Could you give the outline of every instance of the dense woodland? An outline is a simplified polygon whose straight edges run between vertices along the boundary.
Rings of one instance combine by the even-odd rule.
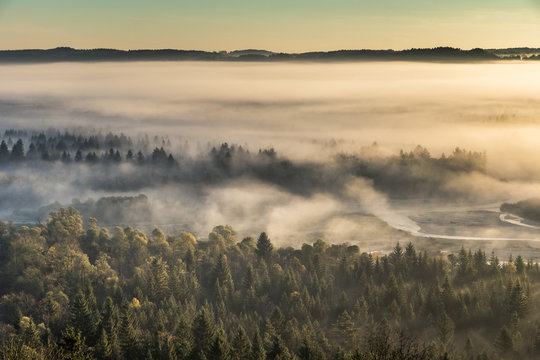
[[[92,219],[84,225],[80,215],[73,207],[51,212],[47,222],[31,227],[0,223],[0,338],[2,359],[337,359],[531,359],[540,357],[540,314],[537,303],[540,286],[540,267],[517,256],[504,262],[479,250],[474,252],[463,249],[458,254],[428,254],[410,244],[397,244],[391,254],[360,253],[358,246],[347,244],[332,245],[320,240],[299,248],[275,248],[267,234],[239,239],[231,226],[216,226],[205,240],[198,241],[191,233],[166,234],[158,228],[147,235],[130,227],[107,230]]]
[[[372,180],[374,188],[396,198],[415,198],[421,196],[436,196],[456,198],[462,195],[459,188],[444,186],[457,177],[476,172],[486,174],[487,158],[485,153],[468,151],[458,148],[448,155],[432,156],[427,149],[418,145],[414,150],[393,155],[383,154],[376,143],[355,154],[339,153],[327,161],[292,160],[270,148],[259,149],[253,152],[242,146],[227,143],[202,145],[186,142],[174,145],[168,137],[146,136],[134,138],[121,134],[81,134],[51,130],[47,132],[20,130],[6,130],[0,145],[0,165],[13,171],[30,166],[32,170],[41,169],[46,172],[52,163],[73,167],[92,167],[91,175],[84,179],[78,179],[74,182],[83,189],[127,192],[169,184],[219,184],[240,178],[252,179],[274,185],[294,194],[309,195],[316,193],[331,193],[339,195],[353,178],[360,178]],[[3,182],[15,181],[12,177]]]

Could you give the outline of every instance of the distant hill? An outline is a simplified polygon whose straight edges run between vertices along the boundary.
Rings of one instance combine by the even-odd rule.
[[[230,56],[238,56],[236,57],[245,56],[253,56],[251,55],[269,57],[275,54],[274,52],[269,51],[265,50],[247,49],[245,50],[238,50],[232,51],[228,53]]]
[[[402,50],[343,50],[323,52],[289,53],[275,53],[270,51],[253,49],[215,52],[192,50],[179,50],[171,49],[149,50],[88,49],[76,49],[68,47],[60,47],[54,49],[0,50],[0,63],[33,63],[56,62],[90,62],[113,61],[388,61],[471,61],[494,60],[501,59],[494,52],[481,49],[463,50],[457,48],[445,47]]]

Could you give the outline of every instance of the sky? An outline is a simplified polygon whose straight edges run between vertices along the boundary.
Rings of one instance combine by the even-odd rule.
[[[215,51],[254,48],[288,52],[369,48],[378,49],[445,46],[452,46],[464,48],[540,47],[540,0],[454,0],[450,1],[430,0],[265,0],[84,0],[0,0],[0,49],[49,48],[64,46],[79,48],[164,48],[195,49]]]

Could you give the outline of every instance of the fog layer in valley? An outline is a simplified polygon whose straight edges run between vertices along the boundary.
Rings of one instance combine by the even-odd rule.
[[[147,195],[152,211],[148,226],[168,226],[187,229],[204,238],[216,224],[230,224],[243,236],[266,230],[277,244],[299,246],[302,242],[322,236],[332,242],[382,240],[392,244],[406,235],[398,230],[484,238],[540,238],[535,231],[492,219],[501,203],[537,196],[540,189],[539,145],[540,63],[452,64],[427,63],[282,64],[238,63],[162,63],[94,63],[0,66],[0,127],[39,131],[54,128],[61,132],[95,133],[122,132],[136,139],[146,134],[167,139],[166,150],[178,160],[179,166],[167,181],[152,181],[152,176],[163,174],[127,163],[111,166],[41,162],[4,166],[0,197],[3,216],[9,218],[13,211],[35,209],[57,201],[67,206],[75,197],[83,202],[92,197]],[[214,145],[218,150],[223,142],[240,145],[255,155],[259,149],[276,149],[278,156],[270,162],[240,159],[231,173],[220,172],[219,180],[203,181],[200,175],[201,164],[214,164],[207,157]],[[457,169],[445,160],[457,147],[485,155],[485,166]],[[430,161],[400,160],[399,150],[418,152],[417,144],[429,150]],[[436,212],[453,211],[459,224],[439,220],[452,218],[445,213],[435,222]],[[479,212],[467,217],[463,213],[488,210],[487,216],[478,221]],[[264,176],[271,170],[274,177]]]

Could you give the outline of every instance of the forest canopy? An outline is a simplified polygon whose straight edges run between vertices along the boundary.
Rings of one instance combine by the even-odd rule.
[[[518,256],[502,262],[493,254],[463,249],[456,254],[426,253],[411,244],[396,244],[391,254],[361,253],[356,245],[330,244],[322,240],[296,248],[273,246],[271,234],[261,233],[254,237],[238,238],[235,230],[229,225],[216,226],[204,242],[187,232],[167,234],[158,228],[147,234],[130,227],[117,227],[111,232],[92,219],[85,223],[77,210],[71,207],[52,211],[45,224],[18,227],[0,222],[0,330],[2,359],[372,359],[480,359],[537,358],[540,350],[540,326],[538,294],[540,289],[540,267]]]

